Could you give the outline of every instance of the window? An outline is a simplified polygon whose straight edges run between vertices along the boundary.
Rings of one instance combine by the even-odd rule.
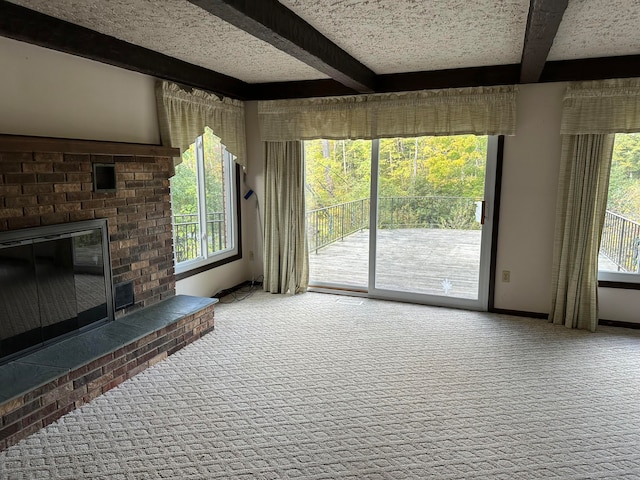
[[[616,134],[610,175],[608,199],[599,257],[599,280],[606,282],[619,282],[640,284],[640,133]],[[606,286],[616,286],[610,284]]]
[[[174,241],[174,252],[177,274],[188,272],[197,273],[207,268],[211,268],[239,257],[238,205],[237,170],[234,156],[228,152],[225,147],[209,127],[182,155],[182,163],[176,167],[175,175],[171,180],[171,189]]]

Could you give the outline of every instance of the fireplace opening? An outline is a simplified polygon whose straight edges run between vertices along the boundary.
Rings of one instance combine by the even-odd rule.
[[[114,319],[111,272],[107,225],[106,219],[100,219],[0,233],[0,363],[5,363],[27,353],[71,335]]]

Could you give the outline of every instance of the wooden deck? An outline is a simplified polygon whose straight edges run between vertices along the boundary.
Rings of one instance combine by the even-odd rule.
[[[477,298],[480,250],[480,230],[410,229],[394,229],[378,231],[377,277],[376,284],[377,288],[427,294],[446,295],[461,298]],[[310,252],[310,272],[311,284],[330,283],[367,289],[368,275],[369,230],[364,230],[314,252]]]
[[[480,241],[481,232],[476,230],[412,229],[379,230],[376,287],[391,290],[473,299],[477,298],[479,273]],[[364,230],[318,250],[310,252],[309,259],[311,284],[329,283],[366,290],[368,285],[369,245],[369,230]],[[601,255],[600,268],[615,270],[615,265]],[[444,291],[449,283],[451,288]]]

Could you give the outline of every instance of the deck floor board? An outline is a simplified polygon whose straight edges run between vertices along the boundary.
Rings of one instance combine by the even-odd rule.
[[[446,295],[462,298],[477,298],[479,272],[480,230],[420,229],[378,230],[377,278],[376,287],[385,289],[428,294],[445,295],[446,280],[451,286],[447,290]],[[363,230],[325,247],[310,253],[310,276],[312,284],[326,283],[357,287],[365,290],[368,282],[369,250],[369,230]]]
[[[427,229],[394,229],[378,231],[377,278],[375,287],[398,291],[450,296],[469,299],[477,298],[481,234],[479,230]],[[315,251],[310,251],[310,284],[315,285],[330,284],[366,290],[368,283],[369,251],[369,230],[363,230]],[[601,255],[600,267],[615,271],[615,265]],[[446,280],[452,286],[445,292]]]

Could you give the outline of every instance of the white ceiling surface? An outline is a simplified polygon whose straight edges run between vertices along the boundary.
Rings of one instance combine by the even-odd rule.
[[[378,74],[385,74],[520,63],[530,0],[279,0],[286,6],[355,58]],[[328,77],[285,53],[208,13],[185,0],[9,0],[14,3],[236,78],[251,83],[320,79]],[[570,0],[548,59],[558,60],[636,54],[640,54],[640,0]]]
[[[286,6],[347,52],[378,74],[384,74],[520,63],[530,0],[312,0],[279,0]]]
[[[640,54],[640,0],[570,0],[548,57],[550,61]]]
[[[185,0],[17,0],[9,1],[40,12],[167,55],[251,83],[319,79],[328,77],[276,48],[217,18]]]

